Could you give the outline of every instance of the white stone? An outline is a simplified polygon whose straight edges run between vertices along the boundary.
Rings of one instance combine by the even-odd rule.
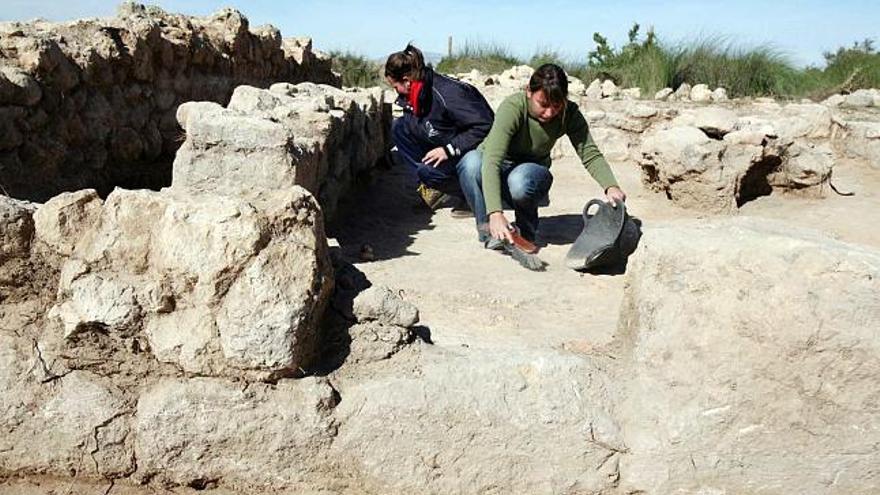
[[[691,101],[703,103],[710,102],[712,98],[712,93],[707,84],[697,84],[691,88],[689,98],[690,96]]]
[[[696,127],[711,135],[720,137],[734,130],[736,126],[738,118],[736,113],[725,108],[712,106],[684,110],[681,115],[673,120],[672,124],[676,126],[689,126]]]
[[[585,97],[589,100],[598,100],[602,98],[602,82],[598,79],[594,79],[590,84],[585,91]]]
[[[4,195],[0,195],[0,264],[11,258],[25,258],[29,256],[31,245],[34,235],[34,222],[33,215],[36,208],[34,204],[14,199]]]
[[[618,95],[620,91],[616,84],[611,80],[606,80],[601,83],[602,95],[603,98],[612,98]]]
[[[128,422],[131,412],[126,406],[123,394],[105,379],[84,371],[73,371],[60,378],[51,389],[26,397],[17,397],[17,401],[28,404],[31,409],[28,414],[15,418],[5,418],[3,439],[0,443],[3,447],[0,457],[0,466],[7,471],[37,471],[58,476],[70,476],[73,471],[84,477],[123,476],[134,471],[133,441]]]
[[[711,94],[711,98],[712,102],[724,102],[729,100],[728,95],[726,89],[722,87],[717,87]]]
[[[385,493],[489,493],[501,486],[505,493],[599,493],[612,490],[617,481],[620,452],[626,450],[622,431],[609,410],[611,386],[603,372],[582,357],[537,349],[525,351],[425,348],[416,373],[377,374],[338,387],[343,398],[336,412],[341,425],[329,456],[355,466],[369,478],[383,480]]]
[[[672,89],[667,87],[660,90],[655,93],[654,98],[656,100],[666,101],[673,93]]]
[[[34,215],[35,229],[35,238],[55,252],[62,255],[69,256],[88,230],[92,228],[100,216],[102,202],[95,191],[90,189],[67,193],[63,193],[53,198],[37,209]]]
[[[825,99],[822,103],[823,104],[830,107],[837,107],[842,105],[846,99],[844,95],[839,94],[835,94]]]
[[[622,99],[629,100],[637,100],[641,98],[641,88],[636,87],[634,88],[627,88],[620,91],[620,95]]]
[[[325,470],[331,461],[318,453],[330,446],[335,435],[335,422],[330,413],[336,402],[333,389],[325,380],[311,377],[298,380],[284,380],[273,386],[254,382],[245,386],[224,380],[207,378],[183,379],[166,379],[147,387],[138,400],[135,431],[139,478],[186,486],[195,480],[225,479],[238,486],[258,486],[263,489],[284,488],[307,480],[311,473],[323,466]]]
[[[417,308],[412,304],[402,299],[389,288],[382,286],[373,286],[358,294],[353,303],[353,312],[358,321],[377,321],[383,324],[410,327],[415,325],[419,320],[419,313]]]
[[[150,317],[145,324],[145,333],[148,339],[151,351],[159,361],[180,366],[185,371],[193,373],[210,374],[211,370],[209,358],[212,350],[211,346],[215,341],[216,330],[214,317],[207,308],[177,309],[176,310],[167,314],[157,314]]]
[[[876,96],[874,91],[865,89],[859,89],[848,95],[846,95],[842,106],[852,108],[861,108],[874,106],[874,100]]]
[[[629,452],[621,461],[621,491],[657,493],[697,493],[709,486],[721,493],[742,493],[747,486],[788,493],[824,493],[830,489],[844,493],[871,492],[878,482],[877,465],[880,455],[873,447],[880,439],[880,431],[873,422],[880,344],[875,335],[880,312],[876,296],[880,288],[880,254],[876,250],[835,241],[817,232],[803,231],[763,218],[738,217],[665,223],[646,230],[637,251],[628,262],[624,306],[631,312],[622,322],[618,341],[625,349],[619,358],[631,364],[623,402],[618,409]]]
[[[690,84],[686,83],[682,83],[673,93],[670,98],[675,101],[688,101],[690,97],[691,89]]]

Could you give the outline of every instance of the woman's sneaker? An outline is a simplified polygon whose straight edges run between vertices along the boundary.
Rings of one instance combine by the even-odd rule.
[[[446,198],[446,194],[438,190],[427,187],[423,184],[419,184],[417,191],[424,202],[432,211],[438,209],[442,204]]]

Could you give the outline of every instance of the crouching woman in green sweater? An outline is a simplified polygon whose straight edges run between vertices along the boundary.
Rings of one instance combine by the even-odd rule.
[[[560,137],[567,135],[586,169],[605,191],[606,199],[613,204],[624,201],[626,196],[619,186],[607,162],[591,138],[586,120],[577,105],[567,99],[568,79],[562,68],[553,64],[545,64],[538,68],[531,77],[526,90],[507,97],[498,108],[490,132],[481,147],[466,154],[456,166],[462,190],[475,216],[480,241],[488,248],[501,247],[498,241],[511,240],[511,226],[504,214],[502,205],[506,203],[515,210],[516,225],[524,238],[534,242],[538,226],[538,206],[546,200],[553,178],[549,170],[551,164],[550,153],[553,146]]]

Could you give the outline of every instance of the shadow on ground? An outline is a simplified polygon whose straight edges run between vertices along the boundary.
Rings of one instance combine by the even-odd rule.
[[[552,245],[563,245],[572,244],[574,241],[583,230],[583,220],[581,214],[564,214],[562,215],[554,215],[540,218],[539,229],[539,239],[540,243]]]
[[[432,213],[422,201],[415,189],[416,183],[409,170],[398,164],[390,168],[378,170],[373,177],[361,185],[340,204],[335,220],[327,225],[327,237],[336,238],[345,257],[355,263],[378,260],[384,260],[418,254],[408,249],[413,242],[415,233],[433,228],[431,221]]]

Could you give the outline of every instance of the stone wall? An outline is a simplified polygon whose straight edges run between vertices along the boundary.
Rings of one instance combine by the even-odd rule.
[[[172,188],[196,191],[209,191],[236,194],[246,191],[285,189],[296,185],[305,188],[317,198],[327,219],[334,216],[338,202],[351,187],[383,160],[389,147],[390,112],[379,89],[339,89],[325,85],[276,83],[268,90],[247,86],[237,87],[226,108],[213,102],[189,102],[180,106],[177,114],[179,122],[186,132],[186,137],[174,160]]]
[[[313,50],[308,38],[284,38],[273,26],[250,27],[246,16],[229,8],[203,18],[166,13],[158,8],[126,3],[115,18],[81,20],[65,23],[50,23],[41,21],[0,23],[0,186],[11,196],[42,202],[60,192],[94,187],[104,197],[114,186],[159,188],[171,182],[171,161],[183,138],[175,117],[178,104],[194,100],[227,103],[234,88],[242,84],[264,87],[276,82],[311,82],[339,85],[339,78],[330,71],[330,58]]]
[[[674,92],[668,88],[651,98],[642,98],[638,87],[620,90],[610,81],[593,81],[588,87],[574,77],[569,79],[569,99],[577,103],[585,115],[596,143],[613,166],[635,164],[641,167],[643,183],[647,188],[662,193],[678,206],[720,213],[734,212],[743,204],[758,197],[775,193],[821,196],[829,191],[835,163],[841,156],[877,167],[880,161],[880,90],[858,90],[850,95],[837,95],[820,103],[809,101],[777,101],[771,98],[728,99],[722,87],[710,92],[706,85],[683,85]],[[494,108],[509,95],[525,88],[533,69],[519,65],[497,75],[484,75],[474,71],[457,76],[476,86]],[[561,139],[554,150],[554,157],[573,156],[575,152],[566,139]]]

